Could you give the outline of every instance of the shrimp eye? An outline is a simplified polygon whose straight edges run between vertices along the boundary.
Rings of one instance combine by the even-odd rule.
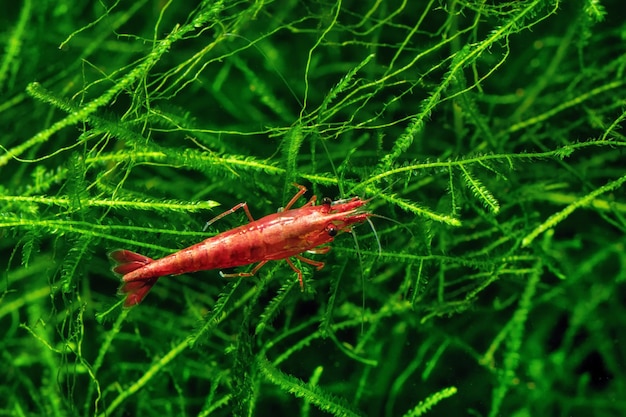
[[[323,197],[322,202],[323,205],[331,205],[332,201],[329,197]]]
[[[332,225],[328,225],[326,229],[329,236],[332,237],[336,236],[338,232],[337,228]]]

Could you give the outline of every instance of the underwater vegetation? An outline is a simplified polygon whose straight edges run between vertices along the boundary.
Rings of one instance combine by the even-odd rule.
[[[0,415],[13,416],[421,416],[616,416],[626,408],[626,371],[626,139],[623,126],[626,115],[626,26],[620,1],[337,0],[231,1],[25,1],[8,4],[0,17],[0,237],[0,353]],[[161,277],[140,304],[125,309],[108,253],[124,248],[155,260],[251,221],[244,210],[237,210],[203,228],[209,220],[245,201],[254,220],[279,212],[295,194],[294,182],[309,189],[292,206],[294,210],[317,195],[317,203],[363,199],[371,216],[345,233],[334,232],[330,248],[296,258],[268,262],[251,277],[221,277],[218,269]],[[244,262],[222,273],[245,274],[255,267]]]

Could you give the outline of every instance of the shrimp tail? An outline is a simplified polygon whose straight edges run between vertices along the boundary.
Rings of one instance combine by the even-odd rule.
[[[108,254],[109,258],[116,263],[112,270],[117,274],[122,276],[122,284],[118,290],[118,294],[125,295],[124,307],[131,307],[139,303],[151,289],[158,279],[158,277],[154,277],[142,279],[136,279],[129,281],[124,279],[126,275],[153,262],[153,259],[131,251],[125,250],[116,250]]]

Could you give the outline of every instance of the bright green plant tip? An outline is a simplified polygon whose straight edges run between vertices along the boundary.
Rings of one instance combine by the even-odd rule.
[[[618,415],[624,411],[623,288],[626,278],[626,161],[623,3],[615,0],[429,1],[314,1],[86,2],[8,2],[0,17],[0,234],[2,238],[0,410],[10,416],[324,416],[475,416]],[[245,200],[255,220],[283,209],[296,191],[294,182],[309,188],[293,207],[300,207],[312,198],[366,199],[371,222],[336,236],[327,253],[302,253],[303,257],[326,265],[290,259],[303,274],[304,289],[286,261],[268,261],[253,278],[221,278],[217,269],[160,278],[140,305],[126,309],[107,254],[123,248],[157,259],[250,221],[241,209],[203,228],[209,220]],[[213,248],[207,256],[224,260],[225,249]],[[250,272],[254,265],[241,265],[224,273]]]

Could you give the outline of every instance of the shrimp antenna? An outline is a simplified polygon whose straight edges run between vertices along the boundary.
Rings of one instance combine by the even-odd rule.
[[[362,297],[362,306],[361,313],[362,311],[361,330],[361,334],[365,333],[364,332],[365,310],[365,274],[363,266],[363,261],[358,242],[358,240],[355,233],[353,231],[352,234],[355,244],[357,255],[359,260],[359,264],[361,272]]]
[[[380,240],[376,231],[373,223],[369,217],[365,219],[366,220],[370,226],[372,230],[374,235],[377,242],[378,248],[378,254],[377,258],[379,258],[382,254],[382,247],[380,241]]]
[[[413,239],[415,236],[409,227],[408,227],[404,224],[396,220],[389,217],[373,213],[370,213],[370,217],[374,217],[381,218],[396,224],[406,230],[410,234]],[[368,217],[367,221],[371,224],[371,221]],[[376,232],[372,226],[375,236]],[[380,241],[379,243],[379,248],[380,246]]]

